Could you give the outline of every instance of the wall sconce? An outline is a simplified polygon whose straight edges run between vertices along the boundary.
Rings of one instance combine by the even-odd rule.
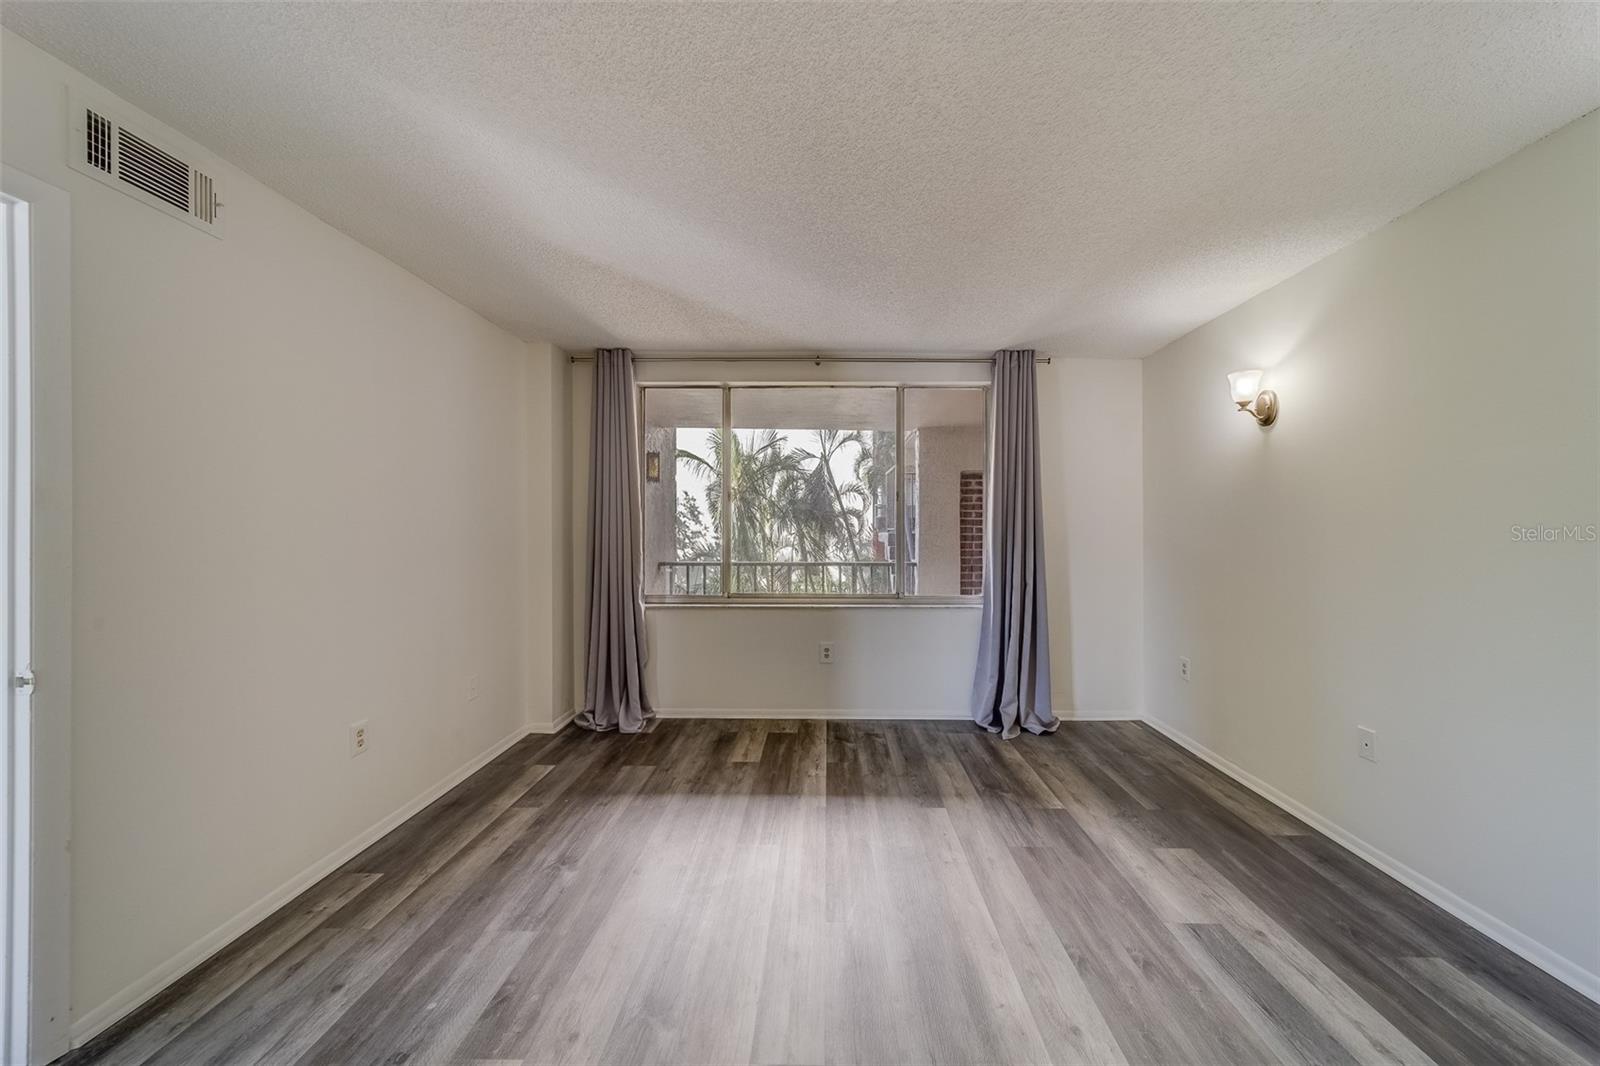
[[[1251,413],[1261,427],[1272,426],[1277,418],[1279,407],[1276,393],[1271,390],[1261,390],[1260,385],[1263,374],[1262,369],[1234,371],[1227,375],[1231,395],[1239,411]]]

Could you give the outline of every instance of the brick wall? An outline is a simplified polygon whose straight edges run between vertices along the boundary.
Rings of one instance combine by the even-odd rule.
[[[965,596],[982,594],[983,566],[984,496],[984,476],[982,472],[963,471],[960,476],[960,593]]]

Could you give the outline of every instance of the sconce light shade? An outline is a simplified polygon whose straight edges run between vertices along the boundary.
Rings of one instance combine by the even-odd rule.
[[[1234,402],[1242,407],[1247,406],[1255,400],[1260,391],[1260,385],[1264,372],[1258,369],[1240,370],[1227,374],[1231,396]]]
[[[1278,401],[1275,391],[1260,389],[1264,371],[1257,369],[1235,371],[1228,374],[1230,394],[1239,411],[1252,414],[1261,427],[1271,426],[1276,420],[1278,412]]]

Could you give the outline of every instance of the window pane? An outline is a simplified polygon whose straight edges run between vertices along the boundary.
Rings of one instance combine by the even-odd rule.
[[[643,392],[644,415],[643,518],[645,553],[645,593],[649,595],[721,595],[720,495],[721,491],[721,389],[646,388]]]
[[[982,594],[984,546],[984,502],[987,438],[985,390],[961,388],[907,388],[905,395],[906,526],[907,544],[906,586],[908,595],[943,596]]]
[[[731,581],[733,593],[808,596],[891,595],[895,592],[894,558],[896,390],[885,388],[771,388],[732,389],[733,449],[730,508]]]

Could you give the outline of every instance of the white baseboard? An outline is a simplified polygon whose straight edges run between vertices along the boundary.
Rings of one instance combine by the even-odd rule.
[[[795,719],[818,719],[834,722],[958,722],[972,716],[965,711],[859,711],[853,707],[830,707],[821,711],[783,707],[656,707],[657,719],[764,719],[779,722]],[[1056,711],[1056,717],[1064,722],[1141,722],[1145,718],[1133,711]]]
[[[656,716],[665,719],[713,719],[816,720],[958,720],[967,718],[968,714],[961,710],[949,711],[838,709],[732,708],[656,708]]]
[[[528,727],[521,727],[440,781],[395,812],[376,823],[182,951],[117,993],[110,999],[73,1020],[70,1031],[71,1047],[77,1048],[136,1009],[290,901],[493,760],[529,733]]]
[[[558,733],[574,720],[576,713],[568,710],[564,716],[552,723],[535,723],[529,726],[529,733],[543,735],[551,735]]]
[[[1164,722],[1148,715],[1142,720],[1213,767],[1315,829],[1475,929],[1592,1000],[1600,1002],[1600,977],[1414,870]]]
[[[935,721],[967,720],[970,716],[966,710],[927,711],[898,709],[881,710],[838,708],[826,709],[738,708],[657,708],[655,714],[662,719],[839,720],[880,720]],[[1063,721],[1140,721],[1142,716],[1130,711],[1078,712],[1058,712],[1057,716]]]

